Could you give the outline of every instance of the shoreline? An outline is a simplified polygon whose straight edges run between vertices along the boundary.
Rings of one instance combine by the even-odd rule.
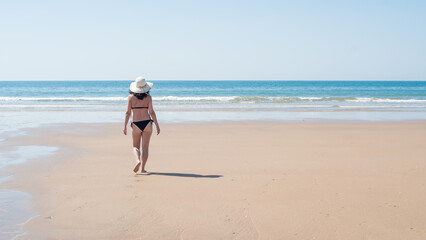
[[[245,191],[249,191],[245,194],[251,195],[249,198],[257,198],[252,194],[259,190],[258,194],[262,194],[262,188],[256,188],[255,187],[256,191],[252,189],[251,191],[248,190],[246,184],[250,182],[256,186],[260,186],[256,183],[251,181],[248,177],[251,176],[254,178],[258,178],[257,180],[265,184],[269,185],[272,183],[269,181],[276,181],[278,178],[280,182],[286,185],[285,177],[282,176],[287,176],[291,175],[295,178],[299,174],[306,174],[306,171],[314,171],[313,173],[317,171],[324,171],[329,173],[327,174],[333,173],[329,170],[338,167],[338,172],[342,170],[342,166],[347,173],[349,171],[350,175],[355,173],[347,169],[340,163],[332,156],[334,151],[330,147],[322,146],[321,148],[322,143],[318,142],[317,135],[318,133],[325,134],[324,136],[331,136],[335,138],[341,134],[334,130],[337,128],[341,130],[348,131],[352,132],[358,135],[363,134],[371,135],[371,131],[378,133],[382,131],[387,135],[389,131],[395,131],[399,132],[403,134],[402,136],[406,135],[407,129],[411,129],[415,126],[417,126],[418,131],[423,132],[425,131],[425,125],[426,127],[425,121],[405,122],[397,122],[399,123],[391,122],[379,123],[375,122],[371,123],[371,122],[362,123],[364,122],[350,123],[344,121],[339,123],[333,122],[327,121],[329,122],[300,122],[296,123],[286,122],[288,123],[278,122],[264,121],[256,123],[249,121],[245,122],[242,121],[238,122],[215,122],[203,123],[193,124],[195,123],[175,124],[171,123],[167,124],[162,124],[162,134],[164,134],[165,128],[167,136],[176,139],[176,132],[182,133],[182,134],[186,131],[190,131],[194,128],[202,132],[211,134],[204,135],[196,132],[183,136],[183,142],[188,142],[195,143],[193,139],[198,137],[203,139],[203,140],[208,142],[212,141],[211,138],[218,140],[218,134],[213,130],[220,131],[224,130],[225,132],[224,134],[230,138],[238,139],[246,144],[252,144],[254,143],[246,138],[252,135],[251,133],[247,133],[246,130],[257,134],[264,135],[262,134],[268,135],[270,139],[263,139],[263,137],[261,142],[267,141],[269,145],[261,144],[263,146],[269,148],[268,146],[277,144],[276,140],[282,141],[280,136],[275,133],[274,134],[275,130],[270,129],[275,127],[284,134],[288,134],[290,132],[293,137],[295,137],[295,141],[300,143],[298,144],[300,145],[292,143],[287,140],[283,140],[288,144],[293,145],[293,148],[288,149],[293,155],[294,160],[286,160],[285,164],[289,166],[293,166],[293,168],[290,167],[290,169],[282,172],[279,170],[282,166],[278,162],[274,161],[268,163],[267,166],[260,167],[255,171],[253,172],[254,163],[250,160],[244,161],[242,162],[247,162],[243,165],[241,165],[241,169],[236,168],[235,164],[231,163],[230,169],[229,167],[224,168],[220,166],[212,165],[208,162],[202,161],[199,163],[196,162],[197,156],[202,156],[207,157],[202,154],[198,153],[198,155],[196,150],[193,151],[196,151],[188,156],[192,159],[189,165],[188,164],[187,159],[185,164],[184,164],[186,168],[192,169],[193,170],[187,172],[183,171],[185,168],[181,168],[180,164],[170,162],[166,165],[163,163],[156,167],[158,168],[158,171],[155,171],[156,174],[149,176],[145,176],[139,175],[135,177],[132,173],[126,172],[128,173],[122,172],[126,170],[122,166],[118,167],[118,165],[114,166],[119,169],[111,169],[113,172],[117,170],[119,174],[123,179],[116,179],[117,176],[111,177],[120,182],[121,182],[121,187],[115,189],[120,192],[127,197],[136,196],[142,197],[140,194],[134,191],[134,188],[138,187],[142,187],[141,183],[153,184],[154,187],[160,183],[155,182],[158,181],[163,184],[170,184],[170,181],[177,182],[171,184],[178,184],[175,186],[183,191],[186,191],[180,187],[186,187],[198,189],[198,191],[201,191],[200,187],[202,187],[204,183],[198,181],[207,181],[207,187],[211,186],[210,187],[212,191],[218,191],[223,193],[225,198],[227,196],[233,198],[237,197],[236,201],[243,205],[248,209],[252,209],[243,201],[241,203],[241,199],[233,193],[227,191],[226,189],[232,188],[233,190],[242,189]],[[43,228],[43,224],[46,224],[46,220],[52,220],[56,213],[52,212],[52,208],[55,204],[54,198],[58,198],[59,196],[52,195],[52,193],[49,189],[54,185],[54,183],[46,182],[45,178],[50,178],[60,180],[61,178],[61,174],[56,172],[58,171],[68,169],[63,173],[68,176],[68,180],[64,182],[68,185],[72,182],[79,183],[74,180],[90,180],[91,178],[96,179],[98,174],[103,175],[96,172],[96,167],[88,163],[83,163],[81,158],[88,159],[87,155],[93,156],[93,151],[89,148],[81,146],[81,141],[85,142],[90,145],[94,143],[91,142],[97,137],[103,136],[101,141],[107,142],[113,145],[107,145],[113,148],[122,153],[122,155],[127,155],[126,160],[123,164],[128,165],[128,170],[129,172],[132,168],[133,163],[131,154],[129,150],[130,148],[130,138],[131,137],[127,136],[127,141],[121,133],[121,124],[115,123],[108,123],[104,124],[65,124],[61,126],[57,125],[54,129],[50,129],[43,128],[28,130],[28,135],[23,137],[17,137],[12,140],[12,144],[14,142],[19,144],[23,143],[29,145],[33,145],[34,142],[40,145],[53,144],[59,144],[61,150],[58,151],[51,156],[46,159],[42,161],[38,160],[30,161],[24,165],[18,165],[14,166],[16,173],[15,177],[11,181],[4,183],[0,183],[2,187],[5,185],[10,187],[11,189],[15,189],[22,190],[26,193],[28,191],[31,195],[33,200],[36,200],[31,203],[32,207],[41,213],[40,215],[36,216],[28,221],[24,226],[24,230],[29,234],[28,236],[24,235],[17,239],[28,239],[25,237],[32,236],[30,238],[37,237],[37,233],[40,229],[44,229],[44,231],[51,231],[50,234],[56,231],[55,228],[61,226],[60,219],[58,219],[57,225],[52,225],[48,228]],[[234,230],[244,226],[248,228],[238,233],[241,234],[249,239],[254,238],[260,237],[262,240],[262,234],[265,234],[273,239],[277,239],[276,236],[281,236],[282,232],[279,231],[279,228],[274,227],[270,228],[267,225],[263,226],[263,229],[269,229],[268,232],[273,235],[269,235],[265,232],[261,231],[263,233],[259,235],[259,226],[252,228],[256,221],[260,221],[261,223],[255,223],[257,224],[264,224],[265,218],[259,215],[260,213],[256,210],[255,210],[256,214],[255,213],[256,217],[249,215],[256,220],[251,219],[252,223],[243,221],[238,224],[234,222],[233,225],[235,228]],[[148,170],[151,170],[150,163],[154,165],[153,161],[155,161],[155,156],[160,157],[158,155],[161,149],[158,141],[164,144],[172,152],[168,154],[166,153],[162,153],[161,156],[171,156],[177,154],[182,154],[182,151],[189,153],[188,151],[179,147],[172,145],[181,143],[176,143],[172,141],[168,141],[163,139],[158,138],[157,136],[153,136],[151,155],[150,159],[148,163]],[[320,154],[321,161],[329,162],[328,163],[330,169],[325,169],[321,167],[315,170],[315,167],[319,167],[318,163],[312,162],[311,160],[307,161],[307,159],[302,158],[302,163],[298,163],[300,162],[295,160],[300,158],[299,153],[302,157],[306,155],[302,149],[307,148],[309,149],[309,146],[316,148],[320,147],[325,153],[332,154],[331,158],[335,160],[331,160],[323,159]],[[242,216],[245,212],[245,210],[241,209],[236,205],[232,204],[233,200],[232,202],[224,201],[233,206],[231,209],[225,207],[225,209],[221,206],[217,206],[225,213],[229,213],[233,222],[239,219],[241,219],[237,221],[242,221]],[[234,235],[232,233],[228,232],[220,222],[214,222],[220,226],[222,233],[216,232],[210,233],[220,237],[230,238]],[[250,158],[247,153],[241,152],[235,152],[227,147],[220,145],[228,150],[224,151],[238,159],[243,155],[247,155],[246,157]],[[36,183],[38,182],[43,184],[37,184],[38,189],[34,189],[30,187],[29,183],[25,181],[26,177],[24,176],[34,176],[33,182]],[[307,143],[303,145],[301,141],[301,136],[298,135],[300,134],[306,137],[311,135],[317,140],[313,141],[316,143],[310,145],[309,142],[314,140],[307,139]],[[86,239],[99,239],[100,235],[104,239],[108,239],[106,235],[102,235],[100,232],[99,235],[88,237],[85,235],[78,235],[79,237],[83,237]],[[304,191],[303,189],[308,186],[313,187],[309,183],[304,181],[307,186],[302,185],[300,190],[295,186],[290,184],[292,190],[297,192],[300,191]],[[252,154],[257,155],[259,154],[250,149],[247,149],[243,146],[237,143],[232,143],[237,145],[235,147],[241,149],[245,149]],[[274,147],[275,151],[271,152],[265,151],[266,156],[274,158],[276,157],[275,155],[279,156],[280,155],[273,152],[276,151],[280,151]],[[187,201],[192,202],[191,198],[188,198],[176,192],[175,193],[180,199],[185,202]],[[62,232],[64,239],[74,239],[77,235],[73,235],[70,233],[65,234],[65,232]],[[129,239],[138,239],[135,232],[130,233],[126,232],[130,235],[124,235],[129,237]],[[186,221],[192,224],[196,224],[192,222],[191,218],[196,216],[191,215],[189,216],[183,216]],[[345,177],[339,173],[335,173],[338,175],[333,178],[336,180],[345,180]],[[85,205],[81,203],[74,203],[78,205],[80,204],[80,208],[90,211],[85,213],[90,214],[85,217],[91,216],[90,210],[85,208]],[[144,219],[146,225],[150,222],[146,219],[140,215],[136,216],[131,214],[130,215],[135,218],[135,220],[140,218]],[[164,192],[159,192],[154,188],[150,187],[151,191],[156,194],[160,194],[162,196],[166,196]],[[200,198],[201,202],[205,201],[209,203],[208,207],[209,206],[216,206],[209,199]],[[171,227],[180,233],[178,234],[184,234],[184,230],[181,231],[181,226]],[[214,181],[219,181],[219,185],[226,188],[223,190],[217,189]],[[275,193],[279,196],[283,194],[282,190],[277,189],[275,185],[274,189]],[[204,192],[209,196],[223,203],[224,199],[223,198],[217,199],[217,197],[211,196],[208,192]],[[84,171],[80,168],[84,166],[88,167],[91,170],[84,175],[85,169]],[[367,174],[368,178],[379,178],[376,180],[380,180],[380,176],[371,175],[372,173]],[[68,214],[73,215],[71,211],[66,210],[67,206],[63,206],[65,212],[60,214]],[[192,232],[192,236],[197,237],[202,233],[198,231]],[[291,236],[295,239],[307,239],[301,236],[308,237],[308,235],[303,235],[303,234],[298,237]],[[253,209],[257,209],[261,206],[255,204],[255,202],[251,202]],[[272,218],[277,220],[281,218],[268,211],[270,215],[271,213]],[[127,151],[121,151],[124,149],[118,150],[117,149],[116,143],[123,147]],[[66,189],[57,188],[57,185],[54,189],[60,192],[65,190],[64,195]],[[211,218],[217,220],[216,218],[217,217],[210,215],[214,213],[209,212],[209,217],[207,219]],[[151,201],[157,201],[153,199],[149,198],[144,200],[151,204]],[[154,235],[160,232],[153,231],[150,236],[159,236],[161,235]],[[410,134],[414,134],[417,138],[421,136],[410,130]],[[229,135],[228,131],[233,131],[238,135]],[[112,135],[121,140],[117,142],[118,141],[111,139]],[[391,160],[391,165],[399,165],[402,163],[397,163]],[[115,202],[119,208],[123,210],[123,206],[121,206],[119,202]],[[337,149],[337,153],[343,151],[350,145],[348,145],[341,150]],[[69,170],[78,170],[74,174],[68,173]],[[108,195],[108,193],[101,189],[100,194]],[[96,222],[96,216],[90,217],[91,221]],[[111,148],[107,151],[110,154],[117,156],[113,151],[111,154]],[[425,236],[425,233],[420,231],[418,236]],[[203,164],[210,166],[209,170],[203,167]],[[107,159],[107,155],[101,154],[100,157]],[[419,220],[421,221],[418,224],[426,220],[420,216]],[[214,178],[206,178],[202,176],[210,176],[217,176]],[[98,179],[96,184],[102,184],[101,179]],[[167,231],[169,235],[169,237],[173,236],[178,236],[171,233]],[[148,234],[141,238],[144,239],[149,239]],[[195,182],[188,181],[188,179],[196,179],[197,181]],[[42,132],[46,136],[42,138],[39,137]],[[354,156],[346,154],[347,158],[353,158]],[[89,199],[96,196],[89,195],[90,197],[86,195],[87,199]],[[108,164],[113,164],[112,156]],[[170,204],[167,200],[165,203],[163,199],[162,204]],[[384,154],[386,153],[378,152],[380,153],[375,152],[376,155]],[[276,226],[276,223],[268,223],[272,226]],[[420,170],[423,170],[424,165],[420,165]],[[315,207],[323,208],[322,207],[321,203]],[[270,201],[274,202],[272,199],[268,198],[265,200]],[[325,182],[331,181],[326,179],[322,179],[321,181],[327,181]],[[301,215],[310,216],[306,212]],[[334,141],[335,144],[340,144],[339,141]],[[361,143],[357,143],[358,145],[366,147]],[[222,155],[222,153],[216,151],[216,154]],[[207,229],[202,230],[210,232],[212,230]],[[423,143],[416,143],[420,147]],[[355,164],[354,167],[359,168],[358,164]],[[98,168],[101,170],[105,167],[101,166]],[[423,157],[425,152],[420,151]],[[120,215],[120,212],[116,212],[117,216]],[[386,143],[387,139],[381,139]],[[112,183],[108,180],[104,179],[104,181]],[[391,235],[388,239],[394,239]],[[93,146],[99,150],[102,150],[98,148],[100,147]],[[155,181],[151,181],[151,180],[154,176]],[[73,191],[79,190],[74,187]],[[349,141],[346,139],[342,139],[342,141]],[[423,164],[419,163],[416,159],[416,164]],[[330,190],[330,189],[326,188],[321,190]],[[393,141],[400,141],[395,138]],[[193,143],[192,145],[188,145],[188,147],[194,146]],[[417,148],[413,148],[417,151],[420,150]],[[277,164],[278,167],[271,167]],[[405,139],[405,141],[410,141],[410,139]],[[193,160],[194,156],[190,156],[195,154],[195,159]],[[316,179],[318,185],[318,175]],[[306,205],[306,200],[298,199],[304,201]],[[198,219],[202,222],[206,220]],[[332,237],[328,239],[338,239]],[[165,171],[160,172],[161,168]],[[346,163],[352,165],[355,163]],[[133,187],[128,188],[127,185],[131,186]],[[206,206],[202,207],[200,206],[203,210]],[[175,211],[177,210],[169,209],[171,211]],[[307,174],[305,177],[310,178]],[[77,225],[73,226],[78,229]],[[199,230],[204,228],[200,226],[197,227],[201,227]],[[227,233],[223,236],[224,231]],[[98,131],[106,131],[103,133]],[[402,149],[402,151],[406,151],[406,149]],[[185,179],[182,183],[181,179]],[[338,188],[342,188],[341,184]],[[278,208],[278,212],[282,211],[282,208],[280,211]],[[78,220],[74,218],[74,222]],[[62,204],[58,204],[60,205],[55,206],[62,206]],[[152,211],[155,210],[151,208],[150,210]],[[76,159],[69,159],[73,157]],[[398,178],[402,176],[397,175]],[[86,176],[85,179],[81,177]],[[334,206],[327,206],[332,208]],[[156,214],[153,212],[151,212],[151,214]],[[417,236],[416,234],[410,236]],[[355,155],[359,154],[354,152]],[[236,180],[239,184],[235,183]],[[71,195],[68,196],[72,199]],[[130,202],[136,201],[135,199]],[[299,204],[296,208],[300,207]],[[354,234],[359,237],[360,235]],[[91,138],[93,140],[87,140]],[[345,150],[347,151],[351,150],[349,149]],[[56,158],[62,158],[59,160]],[[199,162],[202,159],[198,159]],[[223,163],[223,160],[219,161]],[[177,171],[171,171],[175,169]],[[372,172],[370,170],[366,172]],[[271,176],[274,180],[271,180]],[[242,186],[241,183],[245,183]],[[334,201],[338,201],[335,198]],[[75,201],[75,200],[71,200],[71,202]],[[65,202],[63,205],[67,205]],[[156,211],[160,211],[157,208]],[[52,216],[48,215],[52,213]],[[206,221],[205,224],[209,224]],[[319,225],[319,222],[315,223]],[[255,232],[254,229],[258,229]],[[108,233],[112,235],[112,232]],[[331,234],[329,231],[327,234]],[[404,234],[408,234],[405,231]],[[226,235],[230,233],[232,235]],[[168,237],[164,237],[164,239],[168,238]],[[158,136],[159,137],[162,137],[162,135]],[[230,141],[228,138],[227,142]],[[185,207],[187,205],[183,204],[186,205],[181,207]],[[280,219],[285,220],[286,218]],[[51,137],[54,139],[49,139]],[[109,169],[108,167],[104,169]],[[166,172],[165,170],[170,170]],[[304,194],[309,194],[305,192]],[[145,210],[139,209],[141,211]],[[52,218],[47,218],[50,216]],[[173,218],[175,220],[179,220],[174,218]],[[70,230],[73,228],[71,226]],[[159,228],[158,231],[161,232]],[[309,235],[310,237],[314,235]],[[347,239],[352,239],[351,237]],[[370,184],[375,183],[371,182]],[[200,164],[199,166],[196,164]],[[271,192],[268,194],[272,194]],[[422,198],[424,197],[422,194]],[[76,130],[81,129],[78,131]],[[365,140],[369,141],[368,139]],[[191,239],[190,237],[187,238]],[[7,141],[10,142],[10,140]],[[99,162],[99,160],[96,161]],[[267,173],[267,175],[264,174]],[[168,190],[171,191],[171,189]],[[59,234],[59,232],[56,233]]]

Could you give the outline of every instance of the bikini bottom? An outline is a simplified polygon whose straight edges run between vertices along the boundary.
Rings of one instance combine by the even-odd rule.
[[[154,121],[151,119],[147,120],[139,121],[136,122],[132,122],[131,125],[131,127],[133,123],[134,124],[142,131],[144,131],[144,130],[148,124],[149,123]]]

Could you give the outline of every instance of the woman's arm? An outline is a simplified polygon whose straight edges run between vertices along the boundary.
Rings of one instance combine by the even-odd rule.
[[[151,116],[156,126],[157,134],[157,135],[160,134],[160,127],[156,117],[155,111],[154,111],[152,103],[152,97],[150,95],[146,96],[150,99],[148,99],[149,101],[149,105],[148,107],[150,116]]]
[[[128,96],[128,101],[127,110],[125,114],[125,120],[124,127],[123,131],[124,135],[127,135],[127,126],[129,119],[131,115],[131,105],[130,98],[131,100],[131,95]]]

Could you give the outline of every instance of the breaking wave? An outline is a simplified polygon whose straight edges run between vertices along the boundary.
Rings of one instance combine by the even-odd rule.
[[[426,99],[409,99],[387,98],[350,97],[269,97],[253,96],[249,97],[235,96],[213,96],[195,97],[161,96],[162,97],[153,96],[153,100],[159,102],[190,102],[188,103],[202,102],[207,103],[211,102],[247,103],[287,103],[310,102],[351,102],[368,103],[368,102],[375,103],[426,103]],[[0,97],[0,102],[122,102],[127,100],[127,97]]]

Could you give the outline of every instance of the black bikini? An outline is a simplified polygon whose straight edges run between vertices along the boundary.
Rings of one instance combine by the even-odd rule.
[[[142,131],[144,131],[144,130],[148,124],[149,123],[154,121],[151,119],[147,120],[145,120],[134,122],[131,123],[131,127],[133,123],[134,124]],[[132,109],[142,109],[147,108],[149,107],[132,107]]]

